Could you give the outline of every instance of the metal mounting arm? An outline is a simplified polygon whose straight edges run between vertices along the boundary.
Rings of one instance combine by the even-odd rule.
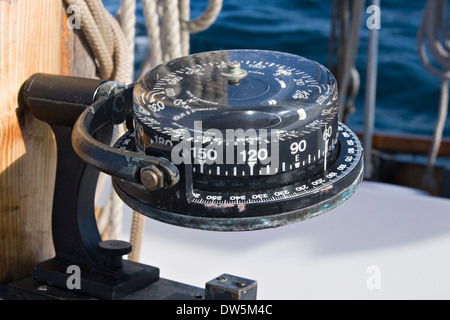
[[[10,297],[17,297],[54,299],[89,298],[112,299],[255,299],[257,285],[256,281],[225,274],[206,283],[204,290],[191,286],[160,278],[158,268],[122,259],[122,255],[128,254],[132,248],[128,242],[114,240],[102,241],[95,219],[94,199],[99,170],[112,175],[116,178],[140,184],[142,176],[150,166],[155,166],[164,173],[164,183],[160,188],[169,188],[178,182],[179,174],[176,167],[164,158],[148,156],[109,147],[111,140],[113,125],[125,121],[129,109],[132,104],[130,100],[132,87],[120,83],[37,73],[24,83],[19,93],[19,103],[21,108],[26,108],[35,116],[50,125],[55,135],[57,146],[57,170],[52,217],[52,230],[56,256],[35,266],[33,277],[28,277],[9,284]],[[74,266],[79,267],[81,279],[80,288],[68,288],[68,281]],[[41,284],[46,284],[50,287],[39,285],[37,292],[33,286],[36,280]],[[130,168],[136,165],[138,169]]]
[[[175,165],[165,158],[146,155],[131,151],[119,150],[99,141],[94,138],[94,133],[111,121],[115,124],[124,122],[132,104],[132,94],[133,86],[112,88],[112,93],[110,97],[102,98],[96,102],[82,113],[74,125],[74,129],[72,142],[75,150],[82,159],[104,173],[133,183],[142,184],[141,171],[148,167],[155,166],[163,173],[164,177],[161,188],[165,189],[169,188],[178,183],[180,177],[178,169]]]
[[[85,162],[76,154],[72,144],[73,126],[76,120],[87,107],[96,101],[110,101],[107,97],[119,88],[124,88],[121,84],[94,80],[43,74],[38,74],[31,77],[23,86],[19,94],[20,106],[28,109],[32,114],[49,124],[54,132],[57,146],[57,166],[52,217],[52,231],[56,257],[36,265],[33,276],[38,281],[67,289],[68,267],[77,266],[81,271],[81,280],[80,293],[103,299],[115,299],[145,287],[159,279],[159,269],[130,261],[111,264],[112,260],[119,262],[114,250],[119,247],[110,242],[102,242],[95,219],[94,197],[99,171]],[[124,114],[116,113],[108,114],[110,120],[96,127],[92,132],[92,137],[98,145],[110,143],[114,124],[122,120]]]

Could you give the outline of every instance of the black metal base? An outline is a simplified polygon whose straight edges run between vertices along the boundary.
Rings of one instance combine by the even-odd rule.
[[[140,290],[159,280],[159,269],[154,267],[126,260],[123,260],[122,267],[115,270],[100,270],[91,266],[85,267],[79,266],[80,270],[80,284],[79,289],[73,289],[71,291],[101,299],[114,300],[136,291]],[[34,272],[34,279],[41,283],[65,289],[69,288],[67,283],[72,274],[67,272],[69,264],[60,262],[54,258],[41,263],[36,266]]]
[[[139,154],[135,159],[126,151],[118,151],[110,146],[113,130],[113,126],[124,122],[132,106],[132,95],[133,85],[128,86],[114,82],[84,82],[77,78],[67,78],[51,75],[36,75],[27,81],[22,88],[19,97],[20,104],[41,120],[47,122],[52,128],[57,144],[57,167],[52,216],[52,234],[56,257],[36,265],[33,275],[23,280],[11,283],[8,297],[12,299],[26,298],[33,299],[62,299],[66,298],[115,300],[129,297],[137,299],[144,289],[150,288],[151,294],[144,294],[145,298],[160,299],[164,297],[175,299],[181,294],[180,298],[186,299],[187,286],[170,284],[171,290],[165,290],[166,283],[159,278],[159,269],[131,261],[123,260],[122,256],[131,253],[132,247],[130,243],[118,240],[102,241],[95,217],[95,194],[99,169],[108,174],[116,173],[121,178],[140,183],[140,169],[156,164],[160,164],[164,172],[167,168],[166,187],[170,186],[179,180],[177,168],[169,160],[145,156],[143,160]],[[256,282],[231,276],[221,276],[220,286],[209,284],[204,291],[195,290],[193,297],[214,296],[228,297],[232,299],[256,298]],[[107,163],[111,165],[108,170],[97,163]],[[57,94],[45,91],[49,88],[56,88]],[[80,153],[87,157],[87,162],[80,157]],[[4,291],[0,283],[0,294]]]
[[[205,283],[205,288],[200,288],[186,284],[166,279],[161,278],[152,284],[134,292],[124,295],[116,300],[149,300],[153,301],[164,300],[248,300],[256,300],[257,290],[257,282],[249,279],[234,276],[227,274],[222,275]],[[71,290],[65,289],[52,285],[45,285],[38,281],[32,276],[31,276],[12,282],[4,286],[0,293],[0,299],[11,300],[99,300],[99,298],[84,294],[77,290]]]
[[[83,294],[75,290],[62,289],[54,286],[45,285],[35,280],[33,276],[31,276],[9,283],[7,291],[3,298],[7,300],[99,300],[98,298]],[[188,285],[165,279],[159,279],[158,281],[138,291],[123,296],[116,300],[202,300],[204,297],[204,289]]]

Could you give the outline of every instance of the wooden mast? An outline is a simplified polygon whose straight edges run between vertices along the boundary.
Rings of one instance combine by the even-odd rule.
[[[0,0],[0,102],[0,150],[1,154],[0,167],[0,283],[17,279],[32,273],[34,265],[54,255],[51,231],[51,218],[54,183],[56,168],[56,148],[52,131],[48,125],[38,120],[26,111],[18,109],[17,96],[21,85],[32,75],[38,72],[93,77],[95,73],[95,66],[83,39],[81,30],[71,29],[67,23],[68,16],[63,1],[33,0]]]

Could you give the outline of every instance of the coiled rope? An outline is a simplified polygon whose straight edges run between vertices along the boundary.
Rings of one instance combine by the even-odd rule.
[[[115,18],[105,9],[101,0],[64,0],[67,6],[73,6],[74,11],[79,15],[82,30],[93,53],[98,72],[98,77],[105,80],[120,81],[126,83],[133,83],[136,16],[136,0],[121,0],[121,5]],[[190,21],[190,0],[141,0],[148,36],[151,43],[147,57],[141,67],[139,74],[163,62],[189,54],[190,33],[200,32],[210,27],[216,19],[222,8],[222,0],[210,0],[205,11],[198,19]],[[108,222],[108,237],[113,238],[119,238],[121,234],[122,202],[112,189],[100,215],[104,215],[98,220],[104,225],[105,215],[109,213]],[[143,233],[146,217],[134,211],[130,239],[134,249],[128,258],[135,261],[139,260]],[[115,135],[120,136],[123,131],[123,127],[117,127]]]
[[[439,152],[448,111],[449,93],[450,65],[450,30],[447,22],[447,1],[443,0],[428,0],[426,4],[422,21],[417,35],[418,49],[420,58],[423,64],[428,71],[441,79],[440,96],[438,117],[435,127],[432,146],[429,151],[427,169],[424,179],[424,183],[427,188],[433,188],[435,183],[433,176],[435,163]]]
[[[128,62],[130,57],[126,40],[119,24],[116,19],[109,14],[104,7],[101,0],[65,0],[66,5],[75,7],[80,9],[79,13],[81,28],[94,55],[99,72],[98,76],[103,79],[108,80],[121,81],[126,83],[131,80],[130,76],[132,73],[131,64]]]

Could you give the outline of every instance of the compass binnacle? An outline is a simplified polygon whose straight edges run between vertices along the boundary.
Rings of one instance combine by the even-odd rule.
[[[309,59],[286,53],[256,50],[228,50],[195,54],[170,61],[153,68],[136,82],[133,94],[133,129],[116,143],[116,148],[133,151],[167,160],[175,165],[180,174],[180,182],[168,189],[152,190],[114,178],[114,187],[121,198],[133,209],[159,221],[193,228],[224,231],[253,230],[280,226],[319,215],[337,206],[352,195],[362,180],[363,166],[363,148],[356,134],[338,120],[338,90],[335,78],[325,67]]]

